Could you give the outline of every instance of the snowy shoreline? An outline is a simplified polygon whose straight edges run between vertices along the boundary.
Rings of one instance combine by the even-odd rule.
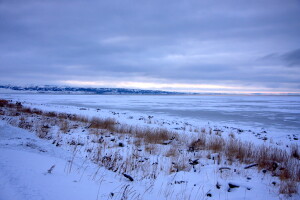
[[[220,123],[189,118],[183,118],[176,116],[167,115],[164,113],[158,113],[135,111],[134,108],[126,109],[118,109],[100,106],[95,105],[91,105],[88,103],[70,103],[69,100],[65,103],[61,102],[49,102],[41,103],[41,101],[30,101],[26,100],[21,102],[25,105],[49,111],[57,111],[78,114],[90,117],[99,116],[106,118],[112,117],[121,122],[132,125],[138,125],[154,127],[163,127],[171,130],[175,130],[187,134],[192,130],[204,128],[221,130],[224,134],[228,135],[233,132],[239,140],[254,142],[255,144],[272,143],[276,143],[283,147],[292,143],[299,143],[300,132],[282,132],[279,130],[270,130],[262,128],[255,128],[244,125],[234,125],[237,123]],[[20,97],[12,98],[16,101],[21,100]],[[34,96],[29,99],[34,99]],[[267,138],[267,140],[263,139]]]
[[[242,169],[246,166],[234,162],[230,165],[229,170],[220,170],[226,160],[222,160],[220,164],[216,164],[216,154],[205,151],[194,157],[199,158],[200,166],[190,168],[186,170],[168,174],[160,174],[154,179],[149,178],[143,179],[138,174],[132,175],[138,182],[130,182],[120,174],[115,174],[111,176],[116,178],[124,184],[119,191],[124,191],[128,183],[136,195],[127,199],[164,199],[174,199],[176,195],[185,195],[178,199],[195,199],[197,198],[208,199],[212,196],[219,199],[225,199],[230,197],[230,199],[279,199],[285,197],[278,194],[278,179],[255,169]],[[46,105],[42,105],[22,102],[23,105],[40,109],[44,111],[55,111],[78,114],[89,117],[96,116],[100,116],[104,118],[113,117],[118,121],[133,125],[137,124],[154,128],[157,127],[163,127],[169,130],[176,130],[179,134],[191,137],[185,139],[190,140],[198,134],[203,128],[211,130],[213,134],[219,133],[224,137],[228,137],[235,129],[234,138],[245,140],[248,139],[253,142],[253,138],[257,144],[264,143],[272,146],[274,145],[278,146],[279,141],[258,139],[259,137],[254,136],[249,139],[249,133],[240,129],[223,128],[223,130],[219,130],[218,127],[202,126],[197,126],[178,121],[156,119],[157,117],[148,115],[142,116],[129,113],[70,106]],[[150,165],[153,171],[153,158],[160,162],[160,167],[167,168],[171,166],[161,165],[167,157],[160,155],[163,151],[168,153],[169,150],[162,150],[166,147],[162,147],[146,146],[149,148],[153,148],[152,151],[158,151],[158,155],[152,155],[143,151],[138,151],[125,136],[112,135],[104,132],[103,138],[107,143],[103,155],[108,156],[110,152],[124,154],[129,157],[136,153],[139,155],[137,159],[144,162],[147,157],[152,157]],[[89,143],[85,143],[87,137],[95,137],[81,128],[73,130],[66,134],[59,133],[58,129],[51,130],[52,138],[58,138],[58,135],[62,141],[60,146],[73,154],[71,157],[78,157],[79,160],[84,158],[88,149],[94,148],[99,144]],[[14,154],[17,152],[6,151],[7,146],[11,146],[10,141],[14,141],[14,138],[11,134],[8,139],[4,128],[1,132],[2,137],[5,136],[6,144],[0,147],[5,150],[1,154]],[[115,199],[119,199],[115,196],[110,196],[109,189],[100,193],[108,198]],[[23,151],[25,138],[23,134],[20,140],[21,144],[15,145]],[[292,143],[289,141],[281,142],[279,146],[286,149],[286,145]],[[239,187],[229,191],[228,184],[237,184]],[[70,145],[70,141],[83,142],[84,146],[78,145]],[[120,142],[126,145],[126,151],[121,153],[122,149]],[[39,146],[40,143],[39,138],[35,138],[34,144]],[[2,123],[1,126],[7,127],[7,129],[17,129]],[[74,154],[74,147],[80,148],[79,153]],[[188,158],[182,157],[180,162],[188,162]],[[298,198],[298,194],[291,197],[285,196],[289,199]],[[101,169],[110,174],[112,172],[101,167]],[[152,193],[148,193],[147,187],[151,188]],[[89,167],[95,165],[95,163],[89,163]],[[143,187],[136,189],[138,185],[143,185]],[[267,193],[263,192],[264,190],[273,191]],[[47,144],[54,143],[52,139]],[[23,129],[19,130],[15,132],[23,132]],[[218,185],[223,186],[219,190]],[[194,187],[198,188],[197,193]],[[142,145],[142,149],[146,147]],[[143,197],[140,193],[144,193]],[[14,123],[19,123],[19,120]],[[53,148],[58,148],[53,145]],[[181,155],[176,153],[174,155]],[[202,192],[199,191],[201,187]],[[9,158],[3,158],[4,160]]]

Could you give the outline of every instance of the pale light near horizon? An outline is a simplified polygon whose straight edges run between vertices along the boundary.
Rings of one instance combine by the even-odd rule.
[[[90,87],[107,87],[126,88],[156,90],[160,90],[180,92],[205,92],[228,93],[260,93],[260,92],[272,94],[278,94],[293,93],[298,94],[299,92],[288,91],[284,91],[284,89],[277,91],[272,91],[268,88],[246,87],[229,86],[221,85],[197,84],[191,84],[171,83],[167,83],[145,82],[133,82],[127,81],[119,82],[113,81],[115,82],[109,81],[110,82],[104,81],[88,81],[68,80],[59,82],[62,84],[83,87],[89,86]]]

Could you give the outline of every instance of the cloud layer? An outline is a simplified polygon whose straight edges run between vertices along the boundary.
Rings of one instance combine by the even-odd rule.
[[[126,87],[126,83],[132,82],[128,87],[143,87],[148,84],[150,90],[155,86],[164,89],[169,85],[177,85],[179,89],[206,90],[202,86],[206,85],[208,90],[215,86],[220,86],[220,90],[224,90],[245,91],[300,92],[300,23],[300,2],[296,0],[264,0],[247,2],[241,1],[203,1],[195,0],[185,1],[163,0],[143,1],[123,0],[118,1],[50,0],[46,1],[30,0],[25,1],[11,0],[2,0],[0,4],[0,78],[3,83],[16,83],[61,84],[72,83],[115,87],[122,86]],[[171,87],[172,91],[177,87]]]

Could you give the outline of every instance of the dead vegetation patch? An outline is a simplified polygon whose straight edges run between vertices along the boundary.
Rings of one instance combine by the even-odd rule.
[[[225,146],[225,142],[224,139],[218,136],[212,136],[214,137],[210,137],[209,141],[208,141],[206,146],[208,149],[213,151],[214,152],[221,152]]]
[[[89,121],[90,125],[89,128],[101,129],[105,129],[113,132],[114,131],[115,131],[116,120],[112,118],[101,119],[101,118],[94,117]]]
[[[290,195],[296,193],[297,193],[298,185],[298,183],[294,181],[288,180],[286,181],[281,181],[279,188],[279,193],[281,194]]]

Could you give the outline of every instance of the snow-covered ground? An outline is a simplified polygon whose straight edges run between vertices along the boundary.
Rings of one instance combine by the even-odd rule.
[[[107,147],[101,152],[108,157],[112,151],[131,158],[136,153],[138,161],[145,162],[144,170],[156,172],[154,179],[146,172],[140,173],[130,174],[134,179],[133,183],[123,176],[95,163],[86,152],[95,148],[95,144],[91,142],[93,136],[83,127],[75,129],[67,134],[59,134],[57,128],[52,130],[53,138],[48,140],[38,138],[34,133],[9,125],[5,116],[0,124],[0,185],[0,199],[129,199],[294,199],[300,199],[299,193],[290,197],[278,194],[279,182],[278,177],[274,177],[255,168],[244,169],[245,164],[233,163],[229,169],[219,170],[229,165],[224,160],[217,164],[215,159],[207,159],[208,155],[195,155],[201,164],[183,171],[168,173],[162,168],[168,168],[168,159],[159,152],[152,154],[135,148],[127,137],[114,135],[107,133],[104,138],[107,142]],[[235,97],[171,96],[110,96],[88,95],[37,95],[15,94],[2,94],[1,98],[21,101],[23,105],[43,110],[70,113],[91,117],[112,117],[121,123],[125,123],[129,125],[155,128],[159,127],[178,132],[188,140],[197,136],[197,132],[203,129],[217,132],[226,138],[230,135],[243,141],[250,141],[256,144],[265,144],[285,149],[290,144],[298,144],[299,132],[299,97]],[[81,141],[84,145],[68,145],[71,141]],[[238,188],[229,189],[229,184],[239,185]],[[177,162],[184,162],[184,157],[179,155]],[[124,143],[126,147],[118,147],[118,141]],[[56,145],[58,135],[61,141],[61,145]],[[259,124],[264,117],[269,119]],[[271,126],[276,121],[277,125]],[[208,157],[214,157],[213,153]],[[168,148],[164,146],[160,149]]]

